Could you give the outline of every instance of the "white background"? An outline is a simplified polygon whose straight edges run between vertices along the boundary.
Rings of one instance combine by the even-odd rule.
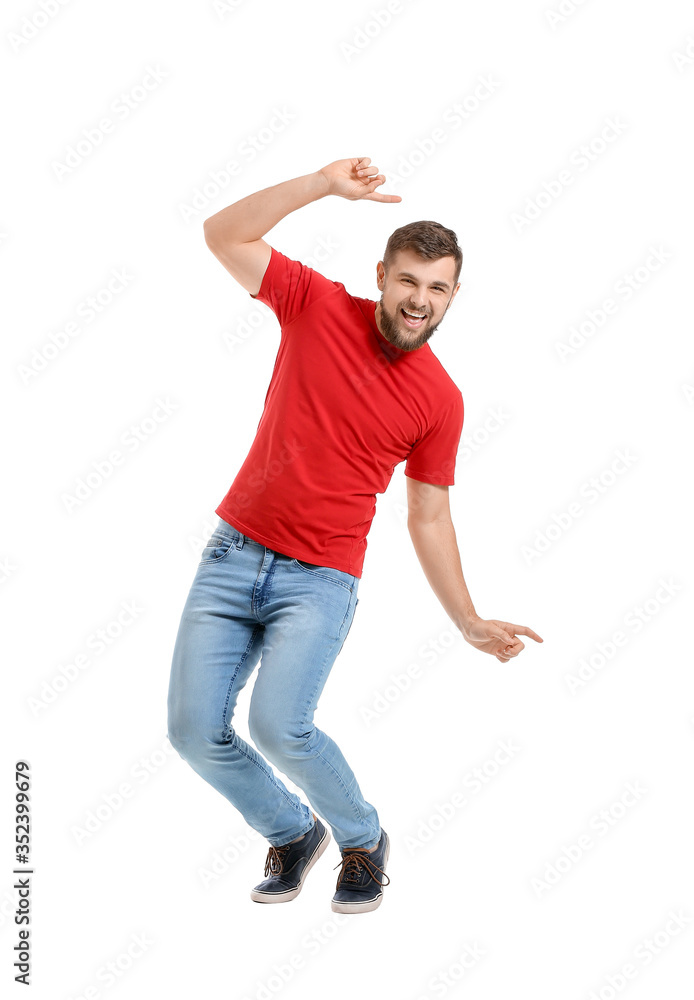
[[[692,227],[694,16],[684,1],[632,2],[559,2],[408,2],[371,4],[237,0],[220,11],[207,2],[50,2],[4,4],[2,209],[3,351],[2,615],[5,640],[0,898],[3,980],[14,976],[13,762],[32,764],[32,995],[38,998],[196,996],[243,998],[330,996],[600,998],[691,997],[694,898],[691,782],[694,721],[691,642]],[[374,271],[393,228],[418,219],[434,219],[456,230],[464,253],[461,292],[430,344],[464,395],[466,415],[451,502],[465,576],[479,615],[532,626],[543,638],[505,665],[464,643],[427,585],[406,531],[403,464],[378,502],[353,626],[315,717],[341,746],[391,838],[390,883],[377,912],[343,918],[329,910],[339,856],[334,840],[298,898],[287,906],[256,906],[248,892],[261,878],[267,843],[171,749],[166,738],[166,692],[178,619],[214,516],[253,439],[279,341],[277,319],[236,284],[203,243],[202,220],[249,193],[343,158],[369,155],[401,204],[321,199],[279,223],[267,240],[293,258],[309,261],[321,241],[336,245],[316,267],[357,295],[378,298]],[[123,460],[100,480],[93,472],[116,449]],[[106,117],[114,123],[97,144],[80,144]],[[250,684],[239,702],[236,724],[245,736]],[[114,269],[129,276],[120,291],[105,292]],[[99,293],[104,304],[90,322],[83,304]],[[134,450],[123,444],[132,425],[144,438]],[[152,422],[159,400],[170,401],[167,419]],[[98,629],[108,629],[108,644],[93,648]],[[237,176],[223,178],[229,160],[241,163]],[[119,118],[120,94],[135,106]]]

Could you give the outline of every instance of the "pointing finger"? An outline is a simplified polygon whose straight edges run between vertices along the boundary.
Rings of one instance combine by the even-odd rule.
[[[398,195],[383,194],[376,192],[364,196],[363,200],[371,200],[383,203],[396,203],[402,201],[402,197]]]
[[[396,195],[387,195],[376,192],[375,188],[385,182],[385,176],[380,174],[368,183],[367,187],[372,189],[361,196],[365,199],[373,200],[383,202],[397,202],[402,200],[400,196]]]
[[[513,625],[509,623],[506,623],[509,628],[513,630],[514,634],[521,634],[529,636],[538,642],[543,642],[542,638],[530,628],[525,626]]]

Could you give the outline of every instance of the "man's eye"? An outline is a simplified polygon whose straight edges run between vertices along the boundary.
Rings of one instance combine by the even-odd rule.
[[[444,292],[443,291],[445,290],[440,286],[433,286],[436,291]],[[412,280],[408,278],[405,278],[401,280],[404,283],[412,283]]]

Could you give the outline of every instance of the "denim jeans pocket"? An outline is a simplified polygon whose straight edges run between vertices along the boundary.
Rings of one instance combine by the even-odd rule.
[[[217,563],[226,557],[230,551],[234,548],[236,539],[234,535],[223,533],[215,530],[210,537],[201,554],[200,560],[200,564]]]
[[[355,578],[344,571],[331,567],[314,564],[292,557],[291,564],[303,572],[321,580],[329,581],[345,588],[351,592],[354,588]]]

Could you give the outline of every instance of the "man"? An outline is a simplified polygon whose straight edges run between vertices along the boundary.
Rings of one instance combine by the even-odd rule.
[[[390,843],[373,805],[365,800],[353,772],[335,742],[313,724],[314,711],[331,668],[350,631],[377,494],[385,491],[397,463],[406,460],[409,532],[426,577],[448,615],[470,644],[506,663],[524,648],[520,635],[543,641],[530,628],[477,616],[463,577],[448,499],[463,422],[463,396],[427,344],[457,294],[462,255],[453,232],[434,222],[412,223],[393,232],[376,271],[380,302],[349,295],[344,287],[272,248],[262,237],[288,213],[329,194],[384,203],[402,199],[375,191],[385,179],[367,157],[335,161],[319,170],[254,193],[205,220],[206,245],[249,294],[268,305],[280,320],[281,340],[261,418],[249,454],[216,512],[220,519],[204,550],[183,612],[174,650],[168,698],[168,735],[173,746],[192,768],[229,800],[270,843],[263,880],[250,892],[253,901],[275,903],[294,899],[331,837],[318,815],[325,818],[343,855],[331,908],[338,912],[371,911],[381,904]],[[255,748],[239,737],[231,725],[237,697],[263,654],[250,704],[249,729]],[[306,792],[311,810],[277,778],[268,760]],[[230,392],[244,375],[235,362],[219,388]]]

